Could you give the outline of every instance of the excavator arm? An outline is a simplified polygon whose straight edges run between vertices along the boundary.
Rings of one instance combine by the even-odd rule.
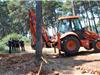
[[[29,10],[29,14],[30,22],[30,31],[32,36],[33,42],[32,40],[32,45],[35,46],[36,44],[36,16],[34,10],[30,9],[32,10]],[[45,29],[43,24],[42,26],[42,31],[41,29],[42,35],[42,36],[44,39],[47,44],[49,40],[49,39]]]
[[[29,16],[30,26],[30,30],[32,37],[34,40],[32,43],[34,46],[36,43],[36,16],[34,10],[29,10]]]
[[[30,9],[32,10],[29,10],[29,14],[30,24],[30,30],[32,37],[33,41],[32,42],[32,46],[34,46],[35,48],[36,42],[36,16],[34,10]],[[57,45],[58,49],[62,48],[60,46],[60,34],[58,34],[56,39],[50,40],[48,36],[45,28],[43,24],[42,26],[42,30],[41,28],[42,36],[46,44],[47,44],[50,48],[51,44],[55,43],[53,44],[58,43]],[[53,40],[54,40],[54,41],[53,42]]]

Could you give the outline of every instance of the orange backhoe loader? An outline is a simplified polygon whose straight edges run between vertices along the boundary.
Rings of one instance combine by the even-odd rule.
[[[66,16],[58,18],[58,22],[57,26],[58,24],[57,31],[58,31],[57,36],[53,37],[55,38],[49,39],[49,38],[45,30],[44,26],[42,26],[42,35],[45,42],[47,46],[51,46],[51,45],[58,48],[60,53],[61,50],[62,51],[67,55],[73,55],[77,53],[79,51],[80,47],[83,47],[89,50],[93,48],[95,49],[93,50],[97,50],[100,51],[100,36],[95,32],[87,30],[87,28],[82,26],[82,25],[79,19],[81,17],[77,16]],[[32,41],[32,47],[34,47],[36,43],[36,27],[35,29],[36,25],[36,16],[33,10],[31,10],[29,11],[30,23],[30,28],[34,41]]]

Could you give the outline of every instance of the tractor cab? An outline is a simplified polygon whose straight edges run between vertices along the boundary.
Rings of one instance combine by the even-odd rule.
[[[81,17],[77,16],[65,16],[67,17],[62,17],[58,18],[59,22],[58,27],[58,32],[63,36],[61,38],[65,37],[67,35],[72,35],[72,34],[76,35],[81,39],[82,39],[85,37],[82,35],[85,29],[86,28],[82,27],[82,25],[79,19]],[[69,33],[70,32],[72,33]]]
[[[58,26],[58,30],[61,34],[65,34],[63,33],[74,31],[72,32],[84,30],[83,29],[79,19],[79,16],[68,16],[66,17],[62,17],[58,18],[59,22]]]
[[[58,18],[59,22],[58,27],[58,32],[62,35],[61,38],[66,37],[66,36],[74,34],[76,36],[77,35],[80,40],[86,39],[90,40],[94,40],[98,38],[99,38],[97,28],[95,25],[89,26],[90,25],[87,26],[83,24],[81,24],[81,22],[79,18],[81,17],[78,16],[64,16],[66,17],[62,17]],[[73,33],[68,33],[71,32]]]

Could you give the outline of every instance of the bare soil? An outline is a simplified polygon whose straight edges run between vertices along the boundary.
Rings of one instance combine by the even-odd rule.
[[[92,51],[94,50],[88,51],[87,51],[82,48],[81,48],[79,53],[77,55],[73,56],[67,56],[67,57],[63,55],[63,54],[59,56],[57,50],[57,53],[54,53],[53,48],[44,48],[43,51],[43,56],[48,63],[43,63],[42,69],[40,75],[100,75],[100,53],[96,52]],[[30,46],[26,46],[26,52],[24,52],[13,54],[0,54],[0,75],[36,75],[39,69],[39,66],[35,66],[34,61],[34,56],[35,58],[34,53],[35,51],[30,48]]]

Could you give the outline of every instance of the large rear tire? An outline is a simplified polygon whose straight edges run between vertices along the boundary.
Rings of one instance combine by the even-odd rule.
[[[100,52],[100,40],[95,40],[93,43],[93,47],[95,51]]]
[[[80,42],[77,37],[73,36],[69,36],[65,38],[67,39],[64,40],[63,46],[64,44],[64,49],[65,55],[76,55],[74,54],[78,53],[80,46]]]

